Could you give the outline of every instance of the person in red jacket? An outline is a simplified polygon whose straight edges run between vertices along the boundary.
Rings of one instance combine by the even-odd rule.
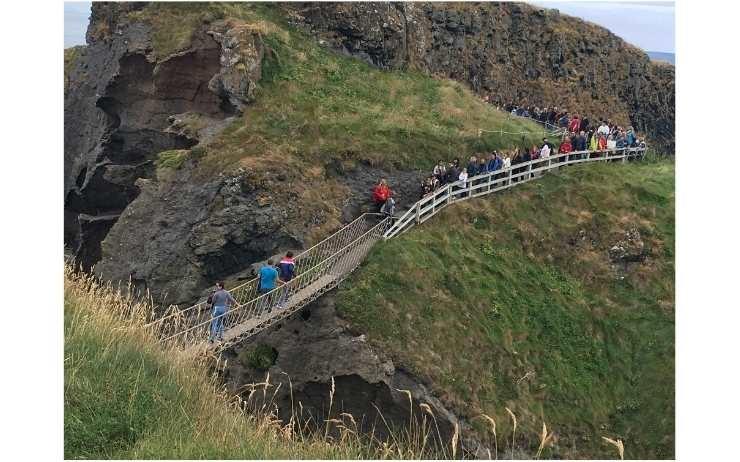
[[[389,188],[385,179],[381,179],[379,183],[373,188],[372,197],[373,201],[380,209],[393,194],[390,188]]]
[[[569,153],[573,151],[572,144],[570,140],[570,137],[565,137],[559,147],[559,154],[564,154]],[[564,162],[567,160],[568,156],[564,156],[564,157],[559,158],[557,162]]]
[[[572,145],[569,137],[566,137],[561,144],[559,148],[559,153],[563,154],[564,153],[568,153],[573,151]]]
[[[569,131],[573,133],[578,133],[580,129],[580,119],[578,115],[574,115],[574,116],[569,125]]]

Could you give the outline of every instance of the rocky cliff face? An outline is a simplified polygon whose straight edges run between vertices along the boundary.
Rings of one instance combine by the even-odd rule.
[[[522,3],[401,3],[322,3],[285,4],[294,24],[304,27],[342,52],[361,58],[381,68],[415,68],[431,74],[466,82],[477,92],[500,101],[562,108],[585,114],[592,118],[608,117],[623,124],[631,124],[662,149],[672,153],[674,146],[674,66],[652,63],[646,54],[603,28],[549,9],[542,9]]]

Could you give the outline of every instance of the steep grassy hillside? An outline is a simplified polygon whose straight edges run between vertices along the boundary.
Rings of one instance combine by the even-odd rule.
[[[602,441],[601,436],[624,439],[627,458],[671,458],[674,448],[674,167],[666,162],[622,165],[604,164],[575,167],[503,193],[455,205],[419,227],[376,247],[364,266],[338,291],[338,309],[374,343],[392,352],[398,362],[427,379],[443,399],[471,418],[485,412],[499,421],[500,446],[505,434],[511,443],[511,425],[504,407],[508,407],[518,416],[519,435],[536,434],[544,420],[557,436],[555,445],[544,456],[589,457],[613,457],[613,449]],[[646,256],[643,262],[611,261],[608,250],[633,230],[639,231]],[[538,442],[522,440],[518,443],[536,448]]]
[[[440,80],[415,72],[381,71],[359,60],[338,55],[289,25],[282,9],[275,5],[255,4],[204,4],[152,3],[143,10],[130,14],[137,19],[151,24],[155,32],[153,42],[156,56],[163,57],[188,47],[192,35],[202,23],[223,20],[245,27],[260,34],[268,49],[262,69],[262,79],[255,103],[242,118],[207,147],[202,166],[209,172],[224,170],[240,162],[253,167],[280,159],[280,163],[300,169],[307,165],[322,165],[330,161],[349,163],[363,162],[387,167],[431,169],[436,160],[467,156],[477,150],[509,148],[523,140],[521,135],[478,134],[479,129],[532,133],[525,137],[528,145],[542,137],[542,128],[528,121],[516,119],[485,104],[465,86],[452,80]]]
[[[68,274],[65,283],[65,321],[64,456],[70,459],[238,459],[353,458],[372,455],[350,441],[340,445],[295,435],[288,439],[279,424],[266,418],[243,413],[238,405],[219,392],[207,375],[205,365],[197,363],[175,351],[164,351],[145,334],[135,313],[143,308],[110,291]]]

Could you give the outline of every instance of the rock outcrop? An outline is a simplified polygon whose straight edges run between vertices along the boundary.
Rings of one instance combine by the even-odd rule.
[[[674,148],[675,105],[674,92],[675,71],[673,66],[652,62],[645,52],[627,43],[604,28],[564,15],[553,9],[544,9],[522,3],[494,2],[467,3],[397,2],[386,3],[374,2],[344,3],[323,2],[286,4],[293,23],[303,27],[341,52],[355,56],[381,68],[389,69],[410,68],[468,83],[473,90],[501,102],[564,108],[587,114],[590,118],[608,117],[623,124],[631,124],[664,151],[672,153]]]
[[[454,413],[432,393],[427,384],[394,363],[393,359],[371,346],[363,335],[353,332],[350,325],[336,316],[333,297],[329,294],[307,306],[300,314],[282,322],[244,343],[224,352],[225,361],[221,374],[229,390],[247,399],[252,389],[251,384],[264,383],[267,373],[272,387],[266,392],[273,404],[277,405],[279,417],[286,423],[293,417],[299,421],[310,418],[322,429],[326,418],[341,418],[341,413],[351,414],[358,425],[358,429],[382,440],[389,435],[388,430],[403,431],[409,429],[412,417],[418,426],[425,416],[428,425],[432,425],[430,414],[419,406],[424,405],[433,413],[437,426],[430,428],[429,447],[442,443],[448,452],[455,424],[460,428],[459,452],[470,458],[490,458],[485,446],[473,430],[470,422]],[[249,353],[260,347],[274,351],[274,364],[266,370],[249,364]],[[332,415],[328,415],[330,399],[332,403]],[[330,398],[333,381],[334,393]]]
[[[139,179],[153,177],[155,173],[153,156],[162,151],[192,147],[202,141],[201,132],[211,137],[228,123],[253,97],[254,88],[259,77],[263,49],[259,36],[221,22],[205,25],[195,33],[188,49],[159,59],[153,54],[151,26],[142,21],[129,20],[129,14],[145,7],[140,3],[94,3],[87,35],[88,44],[70,67],[65,88],[65,242],[74,249],[83,267],[89,268],[100,259],[101,243],[122,212],[141,192]],[[178,125],[185,119],[194,117],[199,120],[201,129],[189,131]],[[96,232],[88,232],[93,225]]]

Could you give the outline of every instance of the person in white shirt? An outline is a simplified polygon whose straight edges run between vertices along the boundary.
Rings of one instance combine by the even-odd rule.
[[[458,179],[458,180],[462,181],[462,188],[466,188],[467,186],[468,174],[466,170],[464,168],[460,173]]]
[[[611,136],[610,134],[607,140],[607,144],[606,146],[608,150],[611,150],[616,149],[616,140],[614,135],[612,134]]]
[[[503,160],[503,169],[506,169],[511,167],[511,159],[509,155],[510,154],[506,154]]]
[[[597,133],[599,134],[603,134],[604,136],[608,136],[610,132],[610,128],[603,120],[601,126],[597,129]]]
[[[546,142],[542,147],[540,151],[540,158],[546,158],[550,156],[551,152],[551,150],[548,144]]]

